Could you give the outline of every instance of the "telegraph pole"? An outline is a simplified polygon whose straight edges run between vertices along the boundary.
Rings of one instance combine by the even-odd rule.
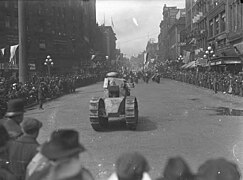
[[[19,46],[19,82],[25,83],[27,80],[27,66],[26,49],[26,28],[25,19],[26,21],[25,12],[25,0],[18,0],[18,28]]]

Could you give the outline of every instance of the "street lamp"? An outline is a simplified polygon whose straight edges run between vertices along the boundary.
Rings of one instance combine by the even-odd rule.
[[[52,75],[51,74],[50,69],[50,67],[54,65],[53,61],[52,60],[50,55],[47,55],[46,59],[45,60],[44,65],[46,65],[48,69],[48,76]]]
[[[202,56],[206,59],[207,57],[209,65],[209,70],[211,67],[211,58],[214,57],[215,57],[214,51],[213,50],[211,46],[208,46],[206,51],[205,52],[204,56]]]
[[[183,60],[183,58],[181,54],[177,59],[179,67],[180,65],[181,67]]]

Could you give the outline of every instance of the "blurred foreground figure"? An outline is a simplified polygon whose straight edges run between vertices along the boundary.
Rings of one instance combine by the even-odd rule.
[[[195,178],[195,177],[192,173],[189,167],[185,161],[185,160],[180,157],[173,157],[175,158],[170,158],[167,162],[165,168],[164,167],[163,177],[158,178],[157,180],[194,180]]]
[[[218,158],[220,159],[214,159],[206,161],[206,162],[199,167],[198,171],[197,180],[240,180],[240,174],[236,164],[229,162],[223,158]]]
[[[15,175],[19,180],[24,180],[25,178],[25,173],[27,166],[32,159],[36,154],[37,152],[37,148],[39,145],[38,141],[37,143],[37,139],[39,132],[40,128],[42,127],[42,123],[36,119],[32,118],[26,117],[21,124],[22,129],[23,131],[23,135],[17,139],[10,142],[9,145],[9,158],[11,163],[10,164],[10,169]]]
[[[10,140],[10,138],[7,131],[3,125],[1,123],[0,126],[0,179],[3,180],[17,180],[17,179],[14,175],[10,170],[9,165],[10,164],[9,159],[8,148],[8,144]]]
[[[7,111],[5,115],[5,118],[0,120],[0,124],[4,124],[3,125],[6,129],[7,130],[9,135],[11,139],[16,139],[22,135],[23,133],[21,129],[20,123],[23,121],[24,113],[24,101],[21,99],[12,99],[14,100],[10,100],[7,105]]]
[[[149,169],[149,165],[147,161],[144,156],[136,152],[130,152],[122,154],[117,160],[116,163],[116,172],[111,175],[108,180],[151,180],[151,179],[148,173]]]
[[[95,180],[91,174],[88,170],[84,168],[80,161],[79,154],[85,151],[85,148],[79,142],[79,135],[77,131],[69,129],[61,129],[53,132],[49,141],[40,146],[40,151],[32,160],[27,168],[26,180],[81,180],[79,179],[86,180]]]

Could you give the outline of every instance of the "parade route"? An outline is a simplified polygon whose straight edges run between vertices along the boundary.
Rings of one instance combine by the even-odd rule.
[[[96,179],[105,179],[113,172],[115,160],[122,152],[131,151],[139,151],[147,158],[151,167],[150,173],[152,178],[156,178],[162,173],[164,165],[169,157],[181,155],[188,162],[194,173],[200,164],[211,158],[224,157],[237,163],[242,170],[243,164],[243,98],[226,94],[220,93],[215,94],[213,91],[183,83],[166,79],[161,79],[161,83],[150,82],[146,84],[140,81],[131,93],[137,97],[139,109],[139,123],[136,131],[132,131],[128,130],[117,121],[110,123],[110,129],[104,132],[96,132],[91,128],[89,120],[89,101],[92,96],[103,96],[102,83],[98,83],[77,89],[75,93],[64,96],[44,104],[44,110],[39,110],[36,106],[27,110],[26,116],[36,118],[43,122],[43,126],[38,139],[41,144],[48,139],[52,131],[58,128],[75,128],[80,134],[80,141],[89,150],[81,156],[86,167],[88,167]]]

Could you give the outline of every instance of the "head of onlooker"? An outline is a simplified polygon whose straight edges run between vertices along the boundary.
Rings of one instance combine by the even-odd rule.
[[[7,105],[7,111],[5,115],[5,117],[7,117],[13,120],[15,123],[19,125],[23,120],[25,110],[24,112],[24,103],[23,99],[12,99],[11,101],[10,99]]]
[[[48,159],[48,163],[45,159],[45,163],[40,162],[40,166],[38,162],[35,161],[34,169],[30,169],[33,167],[27,167],[27,172],[28,176],[27,180],[54,180],[52,179],[58,180],[77,179],[90,180],[94,180],[94,179],[90,172],[82,166],[80,159],[79,154],[85,151],[85,149],[83,145],[79,143],[79,135],[77,131],[72,129],[60,129],[55,131],[51,135],[50,140],[41,145],[40,148],[39,157],[41,153],[41,155]],[[36,167],[41,167],[41,171],[36,171]],[[45,174],[45,176],[40,177],[39,174]],[[29,165],[33,164],[31,161]],[[41,158],[37,158],[37,161],[40,159]],[[34,157],[32,161],[36,159]]]
[[[86,151],[82,144],[79,143],[79,135],[77,131],[70,129],[60,129],[58,130],[57,130],[52,133],[49,141],[45,143],[41,146],[41,150],[40,152],[46,157],[51,160],[55,160],[54,161],[65,158],[73,157],[78,157],[79,153]]]
[[[191,171],[188,165],[184,159],[180,157],[175,157],[168,159],[168,160],[165,166],[163,174],[163,178],[159,178],[159,179],[170,180],[191,180],[195,179],[195,177]]]
[[[240,174],[236,164],[230,162],[223,158],[217,158],[219,159],[214,159],[208,160],[203,164],[199,167],[197,175],[197,180],[240,180]]]
[[[137,152],[126,152],[128,153],[123,153],[123,154],[119,156],[116,162],[116,173],[118,180],[141,180],[150,179],[148,173],[150,169],[149,165],[145,157],[141,154]]]
[[[39,131],[42,126],[42,122],[41,122],[38,120],[34,118],[29,117],[25,117],[23,120],[23,122],[21,124],[22,130],[25,136],[26,135],[31,136],[35,138],[37,138],[39,133]]]

